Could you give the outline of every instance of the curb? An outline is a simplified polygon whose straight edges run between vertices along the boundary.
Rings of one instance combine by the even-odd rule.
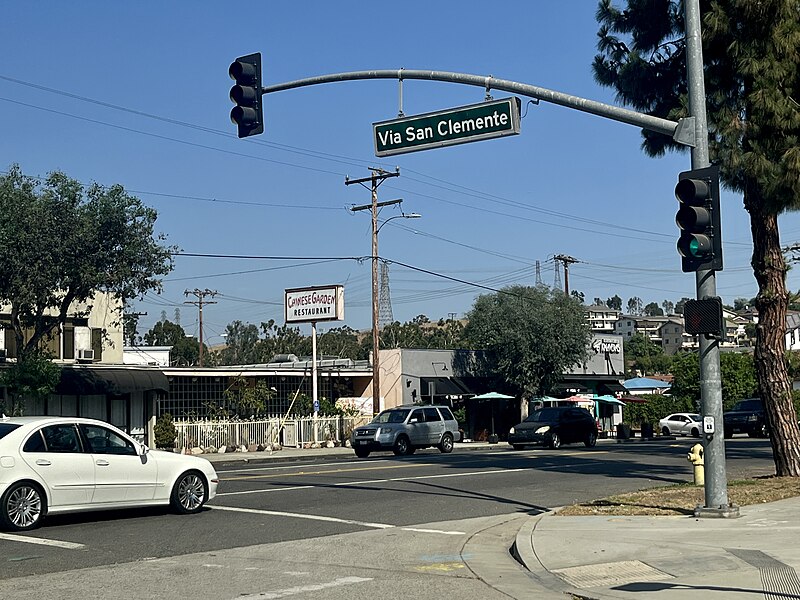
[[[548,571],[540,561],[533,546],[533,534],[537,525],[543,518],[554,515],[554,510],[527,519],[517,533],[511,552],[513,557],[528,571],[530,575],[542,588],[555,593],[576,595],[565,582]]]

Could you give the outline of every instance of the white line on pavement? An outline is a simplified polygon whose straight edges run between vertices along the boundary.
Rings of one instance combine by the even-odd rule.
[[[209,508],[216,510],[278,516],[347,524],[378,529],[397,529],[429,533],[435,533],[449,535],[464,535],[464,532],[429,529],[418,529],[407,527],[399,527],[394,525],[388,524],[366,522],[319,515],[314,515],[299,513],[293,513],[282,511],[275,511],[234,507],[218,506],[209,506]]]
[[[488,470],[454,473],[402,477],[334,483],[336,484],[325,483],[323,487],[342,487],[358,485],[368,485],[381,483],[456,477],[499,474],[516,472],[530,470],[527,468],[518,468],[514,469]],[[260,493],[292,490],[312,488],[319,486],[312,485],[265,489],[263,490],[252,490],[233,492],[218,493],[215,497]]]
[[[371,578],[351,577],[343,577],[330,582],[300,586],[279,590],[272,592],[264,592],[241,596],[237,596],[235,600],[273,600],[293,595],[309,592],[315,592],[340,586],[354,584],[373,580]]]
[[[0,539],[49,546],[58,547],[66,549],[76,549],[85,548],[84,544],[56,540],[11,534],[6,534],[0,533]]]

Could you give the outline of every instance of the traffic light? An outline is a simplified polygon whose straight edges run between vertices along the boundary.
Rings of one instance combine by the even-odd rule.
[[[682,272],[693,272],[706,269],[723,270],[720,213],[719,166],[712,166],[680,173],[678,183],[675,188],[675,195],[680,205],[675,221],[682,232],[676,246],[682,258]]]
[[[242,138],[263,133],[264,129],[263,124],[261,73],[261,53],[255,53],[237,58],[229,67],[229,75],[237,83],[230,89],[230,98],[237,105],[230,112],[231,121],[238,126],[238,137]]]

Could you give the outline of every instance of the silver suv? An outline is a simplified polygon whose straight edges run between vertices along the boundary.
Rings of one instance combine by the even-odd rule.
[[[400,406],[382,411],[367,425],[353,429],[351,443],[356,455],[361,458],[368,457],[371,451],[392,450],[398,456],[412,454],[418,448],[437,446],[442,454],[451,452],[455,441],[461,439],[458,424],[449,407],[434,405],[424,406]]]

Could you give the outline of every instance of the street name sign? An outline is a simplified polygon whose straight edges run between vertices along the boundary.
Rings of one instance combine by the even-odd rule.
[[[387,156],[511,135],[520,134],[520,99],[515,96],[503,99],[492,101],[408,117],[373,123],[375,153],[377,157]]]

